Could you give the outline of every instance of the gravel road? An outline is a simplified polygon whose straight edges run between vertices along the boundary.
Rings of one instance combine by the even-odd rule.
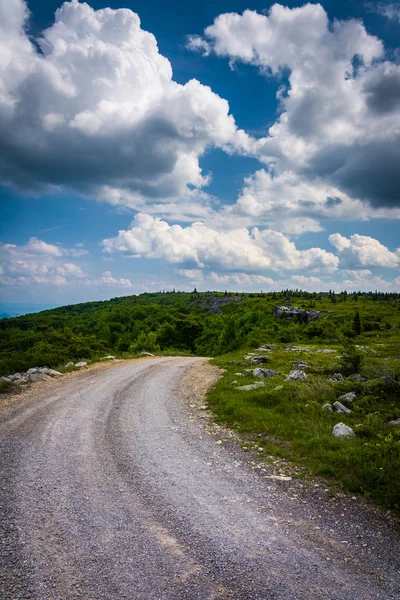
[[[298,483],[268,481],[254,465],[253,459],[219,429],[213,430],[181,385],[188,370],[205,364],[195,358],[157,358],[138,361],[127,361],[56,380],[9,409],[0,420],[1,519],[0,524],[0,599],[68,600],[78,598],[94,600],[201,600],[222,598],[240,600],[384,600],[400,598],[399,530],[394,519],[347,496],[332,501],[316,488],[308,491]]]

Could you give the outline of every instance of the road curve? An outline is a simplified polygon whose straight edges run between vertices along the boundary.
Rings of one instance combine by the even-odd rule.
[[[39,393],[36,399],[9,410],[0,422],[1,515],[0,530],[0,596],[2,600],[66,600],[80,598],[91,600],[200,600],[224,598],[239,600],[384,600],[400,598],[399,555],[396,535],[391,538],[393,561],[374,553],[353,551],[326,535],[316,537],[313,519],[298,511],[289,527],[290,501],[277,488],[273,491],[246,463],[239,464],[235,450],[209,434],[176,392],[183,375],[199,358],[158,358],[121,364],[57,381]]]

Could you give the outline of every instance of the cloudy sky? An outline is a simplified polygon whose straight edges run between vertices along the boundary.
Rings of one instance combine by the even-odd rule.
[[[0,280],[2,302],[68,303],[166,289],[274,290],[290,287],[312,290],[375,289],[400,291],[400,3],[326,0],[319,4],[288,1],[283,4],[242,0],[193,1],[173,0],[91,0],[88,4],[74,0],[61,4],[59,0],[0,0]]]

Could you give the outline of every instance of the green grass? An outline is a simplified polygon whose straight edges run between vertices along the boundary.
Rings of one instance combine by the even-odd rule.
[[[400,373],[400,362],[386,357],[383,348],[379,357],[368,347],[366,351],[361,372],[370,378],[365,384],[349,380],[339,383],[328,382],[329,373],[339,371],[340,355],[315,353],[319,345],[307,345],[312,352],[285,352],[283,344],[269,353],[270,361],[267,367],[282,372],[281,376],[265,379],[265,387],[246,392],[235,389],[231,382],[236,379],[239,386],[256,381],[251,374],[239,377],[234,374],[250,367],[250,362],[242,359],[246,353],[242,351],[215,359],[214,363],[227,369],[224,376],[209,393],[208,402],[219,420],[243,432],[266,435],[263,445],[265,454],[273,454],[283,457],[303,466],[314,474],[335,479],[348,492],[359,492],[385,507],[400,510],[400,430],[388,425],[388,421],[400,417],[399,389],[396,380]],[[349,415],[322,410],[323,403],[332,403],[347,391],[356,391],[357,397],[350,407],[353,412]],[[303,358],[310,366],[307,382],[284,382],[285,377],[291,369],[294,361]],[[332,429],[337,422],[344,422],[355,430],[356,438],[339,440],[332,436]],[[392,382],[374,381],[371,378],[391,373]],[[238,361],[233,365],[228,364],[231,359]],[[246,363],[246,367],[237,365],[242,362]],[[279,390],[274,390],[278,386],[284,386]]]

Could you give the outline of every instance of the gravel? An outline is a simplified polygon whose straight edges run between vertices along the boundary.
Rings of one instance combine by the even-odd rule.
[[[7,409],[0,420],[1,509],[0,532],[0,596],[2,600],[63,600],[79,598],[94,600],[199,600],[224,598],[235,600],[384,600],[399,598],[399,521],[362,501],[339,493],[332,497],[318,484],[307,486],[254,460],[251,452],[244,453],[233,433],[213,423],[209,411],[202,409],[206,387],[218,379],[219,371],[200,358],[153,358],[107,365],[44,383]]]

